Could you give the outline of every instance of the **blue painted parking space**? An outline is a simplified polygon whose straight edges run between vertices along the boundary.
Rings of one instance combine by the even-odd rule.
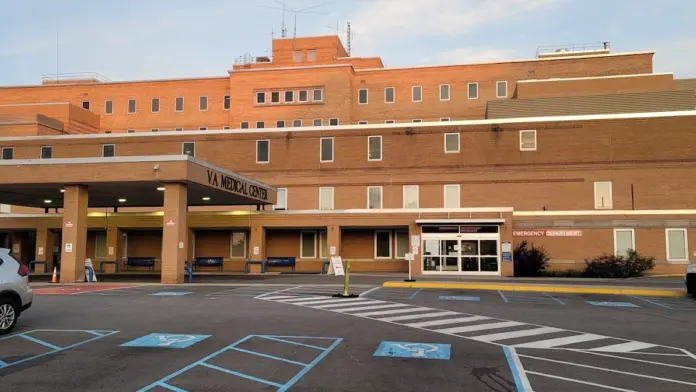
[[[43,329],[37,329],[0,338],[0,370],[16,365],[61,352],[79,346],[93,342],[118,333],[120,331],[88,330],[65,330]],[[3,349],[12,350],[12,355],[4,356]],[[66,338],[70,340],[70,344],[61,344],[60,341],[65,341]]]
[[[148,295],[152,296],[183,296],[193,294],[193,292],[159,292],[150,294]]]
[[[184,376],[188,372],[194,372],[198,369],[213,370],[220,373],[249,381],[261,386],[275,387],[277,392],[285,392],[295,384],[332,351],[344,339],[331,337],[291,336],[263,335],[249,335],[139,390],[138,392],[163,389],[181,392],[187,392],[184,386],[186,379],[178,381],[180,376]],[[250,362],[258,362],[265,360],[272,364],[269,371],[261,372],[259,368],[250,367]],[[299,352],[304,353],[298,358],[295,354]],[[278,354],[279,350],[285,354]],[[248,360],[255,357],[257,360]],[[283,381],[278,379],[284,377]]]
[[[445,300],[466,301],[471,301],[476,302],[480,301],[480,297],[476,296],[439,296],[439,300]]]
[[[654,297],[647,297],[629,296],[632,298],[641,301],[645,304],[649,304],[653,305],[657,307],[671,310],[690,311],[696,310],[696,300],[689,298],[676,298]]]
[[[427,343],[401,342],[383,341],[372,356],[389,357],[411,358],[422,359],[433,359],[450,360],[451,345],[447,344]]]
[[[171,348],[186,348],[211,336],[209,335],[171,334],[153,333],[120,345],[124,347],[148,347]]]
[[[640,306],[632,303],[630,302],[620,302],[600,301],[585,301],[589,304],[594,306],[607,307],[631,308],[639,308]]]

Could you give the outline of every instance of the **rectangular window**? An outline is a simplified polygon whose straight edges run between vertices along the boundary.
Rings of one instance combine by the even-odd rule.
[[[285,91],[284,94],[284,102],[287,103],[293,103],[294,101],[294,91]]]
[[[382,190],[383,190],[382,186],[367,186],[367,195],[368,199],[367,208],[370,209],[382,209]]]
[[[412,86],[412,102],[422,102],[422,86]]]
[[[594,199],[595,209],[609,209],[613,208],[612,181],[606,181],[604,182],[594,182]]]
[[[667,261],[680,262],[689,262],[688,248],[687,229],[665,229],[666,241]]]
[[[5,160],[12,160],[13,158],[13,148],[11,147],[6,147],[2,149],[2,159]]]
[[[313,92],[313,101],[316,102],[322,102],[323,100],[323,89],[314,89]]]
[[[444,133],[444,147],[445,153],[458,153],[460,150],[460,137],[459,133]]]
[[[409,233],[406,231],[396,231],[395,234],[395,258],[400,259],[405,259],[405,255],[409,252]]]
[[[151,132],[159,132],[159,129],[158,128],[155,128],[151,129]]]
[[[52,147],[50,146],[42,146],[41,149],[41,159],[51,159],[52,157]]]
[[[105,114],[108,115],[112,114],[113,112],[113,103],[111,100],[107,100],[106,102],[105,100]]]
[[[448,117],[442,117],[444,118],[440,118],[440,122],[449,122],[450,120],[450,118]]]
[[[321,137],[320,140],[320,162],[333,162],[334,158],[334,137]]]
[[[444,208],[460,208],[460,186],[457,184],[450,185],[444,185]]]
[[[160,109],[160,102],[159,98],[152,98],[151,101],[151,112],[154,113],[159,113]]]
[[[106,234],[104,233],[98,233],[95,237],[95,248],[94,255],[95,259],[102,259],[106,258]]]
[[[293,52],[293,62],[302,62],[303,58],[303,54],[301,50],[296,50],[294,51]]]
[[[297,120],[293,120],[292,125],[292,127],[301,127],[303,126],[302,121],[303,120],[299,120],[295,119]]]
[[[246,232],[233,232],[231,235],[230,258],[246,258]]]
[[[104,144],[102,147],[102,156],[105,157],[114,157],[115,155],[115,145],[113,144]]]
[[[206,96],[203,96],[199,97],[199,110],[202,111],[207,111],[208,109],[208,97]]]
[[[385,124],[394,124],[395,122],[395,120],[385,120]]]
[[[391,231],[375,231],[375,258],[380,259],[391,259]]]
[[[422,119],[413,119],[412,122],[415,123],[421,123],[422,121]]]
[[[273,207],[274,210],[286,210],[287,208],[287,188],[278,188],[277,191],[277,202]]]
[[[226,110],[230,110],[231,104],[230,99],[230,95],[227,95],[223,96],[223,109]]]
[[[536,130],[520,130],[519,133],[520,147],[520,151],[536,151],[537,149]]]
[[[223,126],[222,129],[225,130],[229,130],[231,129],[230,126]]]
[[[499,98],[506,98],[507,96],[507,81],[499,81],[497,82],[496,83],[496,97]]]
[[[439,86],[440,92],[440,101],[446,101],[450,100],[450,85],[448,84],[444,84]]]
[[[368,161],[382,161],[382,136],[368,136]]]
[[[175,111],[178,112],[183,112],[184,110],[184,98],[182,97],[176,97],[175,100]]]
[[[307,52],[307,61],[316,61],[316,50],[314,49],[309,49]]]
[[[384,95],[384,99],[385,103],[394,103],[395,101],[395,92],[394,87],[386,87],[385,90]]]
[[[90,101],[83,101],[82,104],[82,108],[86,110],[90,110]]]
[[[308,102],[308,91],[306,90],[300,90],[298,93],[298,101],[301,102]]]
[[[326,259],[329,252],[328,251],[328,236],[326,231],[320,231],[319,234],[319,244],[320,242],[319,251],[319,257],[323,259]]]
[[[259,129],[265,128],[265,122],[261,121],[257,121],[256,124],[256,128]]]
[[[635,246],[634,229],[614,229],[614,254],[618,256],[628,256],[628,250],[635,250]]]
[[[264,104],[266,100],[266,96],[265,92],[257,92],[256,95],[256,103],[259,104]]]
[[[185,142],[183,143],[182,144],[182,154],[192,156],[190,157],[195,157],[195,142]]]
[[[277,120],[276,123],[276,128],[284,128],[285,126],[285,121],[283,120]]]
[[[203,131],[207,130],[207,127],[199,127],[199,130]]]
[[[411,209],[415,209],[419,208],[419,189],[418,185],[403,185],[403,208]]]
[[[248,129],[249,127],[249,122],[245,121],[240,123],[240,129]]]
[[[316,258],[316,231],[301,231],[301,250],[300,254],[301,258],[312,259]]]
[[[468,99],[478,99],[478,84],[477,82],[473,82],[468,84]]]
[[[317,127],[318,126],[322,126],[323,124],[322,119],[313,119],[313,126]]]
[[[270,159],[270,140],[256,140],[256,163],[269,163]]]
[[[272,92],[271,93],[271,103],[279,103],[280,101],[280,92],[276,91]]]
[[[133,129],[129,129],[128,131],[127,129],[127,133],[133,133],[137,132]]]
[[[329,121],[329,126],[338,126],[339,124],[339,119],[337,118],[330,118]]]
[[[363,121],[359,121],[358,124],[359,125],[367,125],[368,123],[368,121],[364,121],[363,119]]]
[[[134,99],[129,99],[128,102],[128,112],[129,114],[133,114],[136,113],[136,100]]]
[[[175,128],[175,131],[180,132],[178,131],[182,131],[185,129],[181,128]]]
[[[334,207],[334,187],[319,187],[319,210],[332,210]]]
[[[366,88],[362,88],[358,90],[358,103],[361,104],[367,104],[368,102],[368,91]]]

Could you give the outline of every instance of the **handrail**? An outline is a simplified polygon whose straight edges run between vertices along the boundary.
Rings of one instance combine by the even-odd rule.
[[[548,55],[583,52],[600,51],[606,51],[610,50],[610,44],[609,40],[604,42],[586,43],[567,44],[561,45],[538,46],[536,53],[537,57]]]
[[[98,82],[111,82],[110,79],[98,73],[94,72],[83,72],[79,73],[69,73],[47,74],[41,74],[42,82],[51,82],[53,83],[65,81],[77,81],[92,80]]]

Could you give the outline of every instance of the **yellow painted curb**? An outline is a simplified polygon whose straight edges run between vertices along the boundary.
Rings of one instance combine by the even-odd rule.
[[[392,282],[383,282],[383,287],[388,288],[409,288],[432,289],[449,289],[472,290],[492,290],[528,292],[550,292],[559,293],[592,294],[629,295],[652,296],[677,297],[684,297],[688,295],[685,291],[675,290],[640,288],[617,288],[578,286],[542,285],[517,284],[477,283],[437,282]]]
[[[681,278],[685,277],[685,274],[683,273],[679,274],[666,274],[650,275],[644,276],[647,278],[654,278],[673,277],[681,277]]]

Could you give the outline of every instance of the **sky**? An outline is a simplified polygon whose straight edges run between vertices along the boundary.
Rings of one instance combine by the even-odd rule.
[[[309,9],[298,13],[285,12],[287,35],[292,37],[295,26],[298,36],[335,34],[337,25],[345,45],[347,21],[351,21],[353,56],[381,56],[386,67],[429,65],[534,58],[538,46],[609,42],[614,52],[655,50],[654,72],[674,72],[676,78],[696,78],[696,0],[323,0],[285,0],[287,7],[294,10]],[[279,38],[283,19],[281,0],[120,0],[116,1],[42,0],[0,0],[0,85],[27,85],[40,83],[42,74],[97,72],[114,81],[211,76],[225,76],[236,59],[247,53],[253,56],[270,55],[272,33]]]

